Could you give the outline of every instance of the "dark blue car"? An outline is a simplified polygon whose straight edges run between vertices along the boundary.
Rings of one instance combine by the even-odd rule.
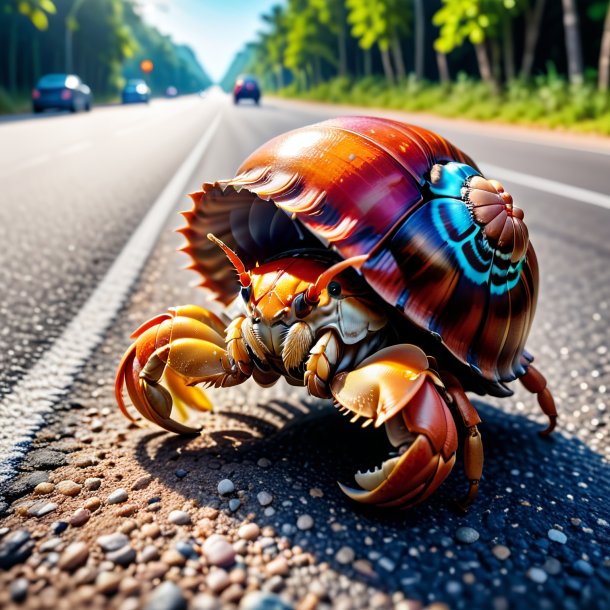
[[[92,96],[90,88],[75,74],[49,74],[41,77],[32,92],[32,104],[34,113],[39,113],[47,109],[62,109],[74,112],[91,110]]]
[[[142,79],[129,79],[122,92],[122,100],[123,104],[134,103],[148,103],[150,99],[151,91],[146,82]]]

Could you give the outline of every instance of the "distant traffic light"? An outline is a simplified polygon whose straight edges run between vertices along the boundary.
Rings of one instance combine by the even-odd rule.
[[[141,70],[145,73],[149,73],[153,71],[154,65],[152,61],[148,59],[146,59],[141,61],[140,66]]]

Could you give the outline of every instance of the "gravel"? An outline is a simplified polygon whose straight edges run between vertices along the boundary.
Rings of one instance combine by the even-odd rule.
[[[176,525],[189,525],[192,523],[191,516],[187,512],[180,510],[175,510],[170,512],[168,519],[170,522]]]
[[[273,496],[269,493],[266,491],[262,491],[257,494],[257,500],[260,505],[264,507],[267,506],[273,502]]]
[[[218,483],[217,490],[220,495],[225,495],[233,493],[235,490],[235,486],[233,482],[229,479],[223,479]]]
[[[556,542],[560,544],[566,544],[567,540],[567,536],[561,531],[554,529],[550,529],[548,532],[548,537],[551,541]]]
[[[128,493],[124,488],[119,488],[114,491],[108,496],[107,501],[108,504],[116,504],[125,502],[129,498]]]
[[[314,521],[312,517],[308,514],[303,514],[298,517],[296,522],[296,526],[299,530],[303,531],[311,529],[314,525]]]
[[[455,534],[455,538],[460,542],[466,544],[471,544],[479,540],[480,535],[478,531],[473,528],[469,527],[460,527]]]
[[[115,551],[125,546],[129,543],[129,537],[123,533],[115,532],[110,534],[104,535],[97,538],[97,543],[106,553]]]
[[[187,610],[187,602],[179,586],[175,583],[167,581],[161,584],[153,591],[144,606],[144,610]]]

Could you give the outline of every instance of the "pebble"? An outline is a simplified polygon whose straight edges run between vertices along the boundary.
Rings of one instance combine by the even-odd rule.
[[[560,544],[566,544],[567,540],[566,534],[561,531],[554,529],[550,529],[547,534],[549,539]]]
[[[299,516],[296,523],[296,527],[300,530],[304,531],[312,528],[314,524],[314,520],[309,514],[304,514]]]
[[[324,495],[323,491],[319,488],[311,488],[309,491],[310,496],[314,498],[322,498]]]
[[[12,582],[10,588],[10,592],[11,600],[16,603],[21,603],[26,599],[28,592],[29,581],[25,578],[18,578]]]
[[[172,581],[165,581],[153,590],[144,606],[144,610],[187,610],[187,603],[179,586]]]
[[[62,452],[50,449],[38,449],[30,452],[26,459],[26,463],[29,469],[36,470],[54,470],[66,464],[66,455]]]
[[[149,537],[155,540],[161,533],[159,525],[156,523],[145,523],[141,528],[141,534],[145,537]]]
[[[266,491],[262,491],[257,494],[257,499],[260,505],[263,506],[267,506],[273,502],[273,496],[269,493]]]
[[[35,517],[41,517],[52,512],[56,510],[58,506],[56,503],[48,502],[37,502],[27,510],[28,514]]]
[[[378,565],[383,569],[388,572],[393,572],[396,566],[395,562],[389,558],[387,557],[381,557],[378,562]]]
[[[180,479],[181,479],[185,478],[188,474],[189,471],[188,471],[184,469],[180,468],[175,471],[175,476]]]
[[[548,557],[544,564],[543,569],[550,575],[556,575],[560,573],[562,569],[562,566],[560,561],[553,557]]]
[[[123,575],[107,571],[101,571],[98,575],[95,581],[96,590],[100,593],[108,595],[116,592],[118,589]]]
[[[266,569],[267,573],[272,576],[281,575],[286,574],[289,570],[289,565],[287,559],[282,555],[280,555],[274,559],[267,564]]]
[[[218,594],[228,587],[231,583],[228,573],[222,569],[213,569],[209,574],[206,580],[207,585],[213,593]]]
[[[213,565],[224,567],[233,564],[235,559],[235,551],[233,547],[224,536],[218,534],[214,534],[205,541],[202,547],[202,551],[209,563]]]
[[[134,490],[142,490],[148,487],[152,480],[152,475],[146,474],[141,476],[132,484],[131,489]]]
[[[459,542],[466,544],[471,544],[477,541],[480,536],[478,531],[470,527],[461,527],[456,530],[455,537]]]
[[[111,534],[103,535],[97,538],[97,544],[106,552],[112,552],[117,550],[125,546],[129,543],[129,539],[127,535],[120,533],[116,532]]]
[[[85,502],[84,507],[85,508],[90,511],[93,512],[100,508],[101,504],[101,500],[98,496],[94,496],[90,498]]]
[[[532,567],[526,573],[526,575],[529,579],[538,584],[542,584],[546,582],[548,576],[546,572],[540,568]]]
[[[67,529],[69,525],[67,522],[63,521],[56,521],[51,524],[50,529],[51,533],[55,535],[61,534],[61,533]]]
[[[174,510],[170,512],[170,513],[168,518],[170,522],[176,525],[188,525],[192,523],[190,515],[186,512],[181,510]]]
[[[345,565],[353,562],[355,557],[355,552],[351,547],[347,546],[343,546],[338,551],[335,556],[336,561],[341,564]]]
[[[257,465],[262,468],[267,468],[271,466],[272,462],[268,459],[263,457],[264,458],[260,458],[257,462]]]
[[[195,596],[192,600],[190,606],[190,610],[222,610],[221,602],[215,597],[209,594],[205,593],[200,593]]]
[[[91,516],[91,512],[84,508],[79,508],[74,512],[69,521],[70,525],[74,527],[79,527],[87,523]]]
[[[495,545],[492,550],[493,555],[499,560],[503,561],[510,557],[511,553],[510,549],[503,545]]]
[[[107,501],[108,504],[116,504],[124,502],[128,499],[128,492],[122,488],[118,488],[108,496]]]
[[[147,563],[159,559],[159,550],[155,545],[149,544],[144,547],[140,552],[138,559],[138,563]]]
[[[241,505],[241,501],[239,499],[235,498],[229,501],[229,509],[233,512],[237,511]]]
[[[586,560],[580,559],[573,563],[572,567],[574,571],[582,575],[587,576],[592,576],[594,572],[593,568]]]
[[[129,545],[124,546],[115,551],[107,553],[106,559],[112,562],[117,565],[126,566],[130,564],[135,561],[136,557],[136,552],[134,548]]]
[[[63,480],[56,485],[56,490],[61,494],[66,496],[73,497],[79,494],[82,488],[82,486],[70,480]]]
[[[197,558],[198,554],[193,545],[187,541],[181,540],[176,543],[175,549],[180,553],[187,559],[192,558]]]
[[[89,549],[86,543],[79,541],[71,544],[64,550],[59,560],[59,567],[64,570],[72,571],[80,567],[85,564],[89,556]]]
[[[238,529],[237,534],[239,538],[250,541],[256,539],[260,534],[260,530],[259,526],[255,523],[248,523],[243,525]]]
[[[247,594],[243,597],[239,606],[239,610],[293,610],[293,606],[285,602],[278,596],[272,593],[254,591]]]
[[[91,455],[85,454],[86,455],[81,455],[75,458],[74,465],[81,468],[85,468],[90,467],[95,465],[99,462],[95,457]]]
[[[161,559],[161,563],[171,566],[184,566],[186,563],[186,557],[176,549],[169,549],[163,553]]]
[[[31,553],[33,546],[30,533],[27,529],[19,529],[8,534],[0,543],[0,569],[7,569],[25,560]]]
[[[35,486],[33,490],[34,494],[39,495],[47,495],[51,493],[55,490],[55,485],[49,482],[41,482]]]
[[[233,482],[229,479],[223,479],[218,483],[217,490],[220,495],[224,495],[232,493],[235,491],[235,486]]]
[[[100,478],[94,477],[90,477],[85,480],[84,485],[85,489],[92,491],[99,489],[102,483],[102,479]]]
[[[376,574],[371,564],[368,560],[364,559],[361,559],[354,561],[352,566],[356,571],[365,576],[372,578],[376,576]]]

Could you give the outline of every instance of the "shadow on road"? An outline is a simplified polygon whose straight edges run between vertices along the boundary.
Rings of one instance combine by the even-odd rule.
[[[581,442],[556,433],[551,440],[538,437],[539,425],[517,415],[509,415],[479,402],[486,455],[485,469],[479,499],[466,516],[455,513],[452,502],[466,490],[460,460],[441,489],[426,504],[404,512],[374,509],[354,504],[342,494],[334,481],[350,482],[356,469],[373,467],[388,451],[384,433],[354,426],[332,409],[315,404],[304,418],[291,404],[277,401],[269,407],[282,415],[288,423],[280,428],[237,409],[224,410],[222,416],[246,424],[253,431],[247,435],[240,426],[210,433],[215,445],[204,449],[201,439],[188,441],[172,436],[150,435],[141,442],[136,455],[143,466],[167,485],[202,503],[229,512],[226,499],[219,500],[216,490],[217,481],[227,477],[248,494],[235,516],[238,520],[255,511],[259,525],[270,525],[322,561],[329,561],[336,570],[391,592],[400,589],[416,599],[446,601],[453,608],[476,607],[583,608],[607,608],[610,576],[604,551],[610,543],[607,500],[610,491],[608,466]],[[375,574],[367,577],[350,565],[340,565],[333,556],[345,544],[371,563]],[[461,544],[455,538],[458,527],[473,527],[481,537],[473,544]],[[264,515],[255,495],[263,489],[272,494],[275,513]],[[159,465],[175,463],[179,454],[179,467],[189,471],[189,483],[177,482],[173,468],[165,469]],[[302,532],[294,526],[299,515],[306,513],[314,518],[314,528]],[[568,540],[564,545],[549,538],[549,529],[561,529]],[[511,556],[502,559],[496,545],[508,547]],[[271,466],[263,469],[256,463],[262,457],[270,459]]]

